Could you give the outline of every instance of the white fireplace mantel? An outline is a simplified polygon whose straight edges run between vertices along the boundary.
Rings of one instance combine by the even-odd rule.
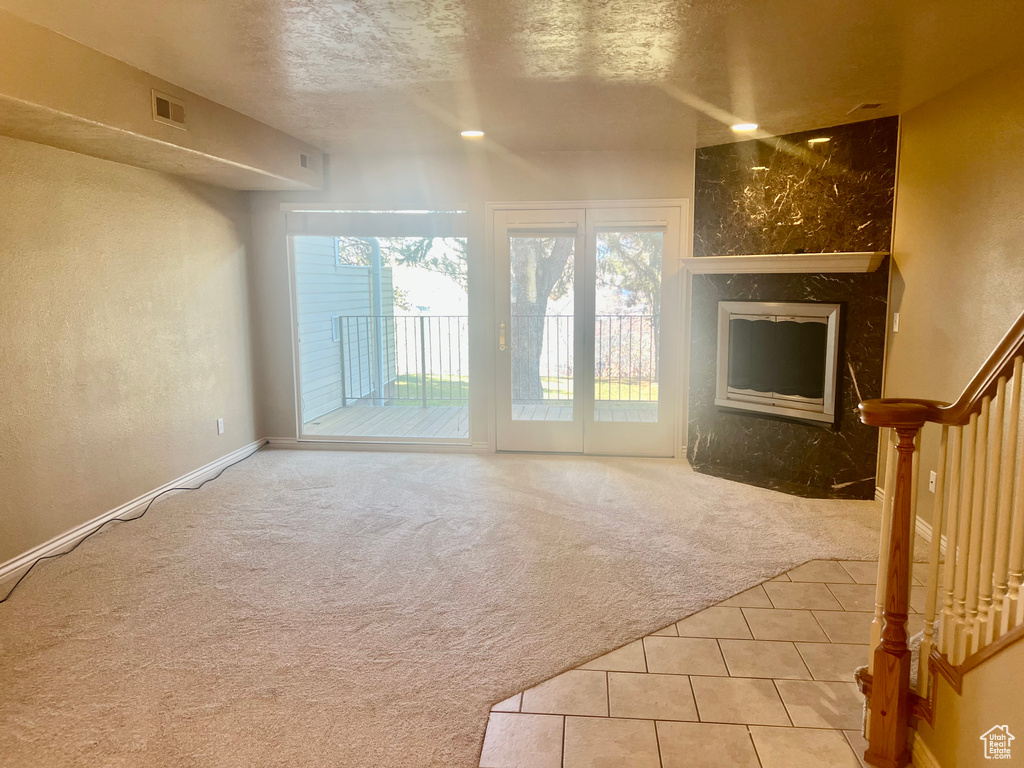
[[[686,270],[693,274],[754,274],[777,273],[866,273],[876,271],[889,252],[834,252],[829,253],[774,254],[758,255],[738,255],[707,257],[691,257],[680,259]]]

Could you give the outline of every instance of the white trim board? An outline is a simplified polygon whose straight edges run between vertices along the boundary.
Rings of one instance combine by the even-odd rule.
[[[691,201],[687,198],[642,198],[638,199],[607,199],[544,201],[493,201],[485,203],[485,212],[492,217],[494,209],[523,210],[577,209],[582,208],[631,208],[670,207],[687,207]]]
[[[915,525],[916,533],[931,544],[933,533],[933,526],[919,516],[917,516]],[[940,539],[940,552],[945,556],[947,549],[947,543],[946,536],[942,535]]]
[[[195,484],[215,474],[223,468],[252,454],[269,442],[265,438],[253,442],[129,501],[57,536],[0,565],[0,584],[3,590],[11,588],[5,583],[9,581],[13,584],[25,571],[41,558],[57,554],[67,550],[111,520],[132,515],[142,509],[161,493],[176,487]],[[7,592],[0,592],[0,597],[6,596]]]
[[[699,257],[683,258],[687,271],[697,274],[784,273],[866,273],[876,271],[888,254],[884,252],[839,252],[835,253],[773,254]]]
[[[942,768],[935,755],[930,750],[924,741],[919,732],[915,731],[913,736],[912,749],[912,764],[914,768]]]

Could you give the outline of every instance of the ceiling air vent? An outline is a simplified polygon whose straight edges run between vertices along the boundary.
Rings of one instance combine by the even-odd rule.
[[[846,114],[852,114],[856,112],[876,110],[882,106],[882,103],[878,102],[867,102],[858,104]]]
[[[308,168],[308,158],[306,154],[300,153],[299,157],[300,161],[301,168]]]
[[[186,130],[185,107],[184,102],[178,99],[154,90],[152,94],[152,109],[153,119],[157,122]]]

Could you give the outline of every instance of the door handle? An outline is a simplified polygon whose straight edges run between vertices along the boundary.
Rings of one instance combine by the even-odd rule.
[[[499,323],[499,350],[504,352],[507,348],[506,343],[506,325],[504,321]]]

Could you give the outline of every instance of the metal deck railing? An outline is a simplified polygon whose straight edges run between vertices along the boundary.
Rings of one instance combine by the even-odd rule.
[[[334,336],[339,345],[342,377],[342,401],[344,406],[357,403],[429,406],[468,403],[469,371],[468,317],[464,315],[419,315],[415,316],[363,315],[334,317]],[[660,316],[649,314],[645,315],[596,315],[594,327],[596,399],[629,402],[656,402],[659,365],[658,337]],[[514,365],[518,359],[532,369],[532,356],[536,356],[542,402],[574,399],[575,319],[570,315],[545,315],[537,338],[536,315],[514,315],[511,319],[511,342]]]

